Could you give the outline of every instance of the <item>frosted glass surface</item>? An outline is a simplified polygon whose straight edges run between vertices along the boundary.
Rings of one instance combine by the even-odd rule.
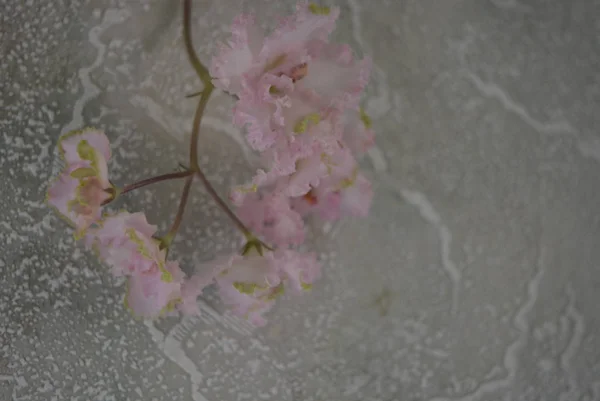
[[[62,132],[88,125],[104,128],[115,146],[112,179],[122,184],[174,169],[187,158],[186,144],[197,99],[183,97],[201,88],[184,52],[181,34],[181,6],[177,0],[0,1],[0,400],[338,401],[600,400],[599,272],[600,250],[600,140],[599,1],[483,0],[340,0],[341,16],[334,38],[373,58],[375,67],[363,102],[377,133],[377,147],[361,161],[376,190],[371,216],[330,225],[310,222],[310,242],[324,263],[324,276],[309,296],[281,301],[260,330],[228,314],[211,291],[201,301],[201,317],[147,322],[136,320],[122,307],[123,285],[71,238],[63,223],[42,203],[49,179],[61,170],[55,143]],[[199,144],[202,165],[220,192],[249,178],[257,160],[231,122],[232,98],[217,92],[209,104]],[[197,185],[174,251],[186,271],[237,244],[234,229]],[[226,37],[231,19],[241,11],[253,11],[266,26],[294,9],[290,0],[194,1],[194,39],[201,59],[208,63],[217,41]],[[132,211],[143,210],[164,230],[174,215],[182,182],[170,182],[139,191],[118,204]]]

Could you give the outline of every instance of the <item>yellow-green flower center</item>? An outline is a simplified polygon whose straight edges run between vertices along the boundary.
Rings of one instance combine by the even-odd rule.
[[[321,118],[319,113],[311,113],[302,118],[295,124],[294,129],[293,128],[294,133],[298,134],[306,132],[309,126],[309,124],[313,124],[315,125],[321,122]]]
[[[286,59],[287,55],[286,54],[282,54],[276,57],[266,64],[263,72],[266,72],[278,67],[279,66],[283,64]]]
[[[330,11],[331,11],[330,7],[324,6],[320,6],[314,3],[310,3],[308,7],[309,11],[314,14],[317,15],[329,15]]]
[[[372,121],[371,119],[362,107],[361,107],[359,112],[360,114],[360,118],[366,128],[369,129],[372,127]]]
[[[260,288],[257,284],[253,283],[237,282],[233,282],[233,287],[241,293],[244,294],[253,295],[256,290]]]
[[[173,280],[172,274],[167,270],[165,269],[164,262],[156,259],[152,256],[147,248],[145,243],[141,237],[137,233],[133,228],[126,229],[126,234],[130,240],[136,244],[138,252],[145,258],[156,262],[162,274],[160,279],[165,282],[172,282]]]
[[[273,300],[284,294],[285,290],[283,283],[280,283],[277,287],[273,288],[266,298],[267,298],[268,301]]]

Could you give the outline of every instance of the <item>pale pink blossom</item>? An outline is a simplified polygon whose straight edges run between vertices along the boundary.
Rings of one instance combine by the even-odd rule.
[[[290,288],[293,292],[298,293],[311,289],[313,283],[320,277],[320,265],[317,260],[315,253],[301,253],[290,250],[275,251],[275,258],[283,281],[286,288]]]
[[[320,153],[309,158],[301,160],[297,162],[296,170],[290,175],[284,185],[284,190],[285,194],[291,197],[296,197],[301,196],[309,192],[313,188],[319,185],[321,179],[327,176],[328,170],[327,160],[324,159]]]
[[[236,95],[241,89],[241,82],[243,75],[249,71],[256,63],[262,47],[263,40],[263,36],[259,29],[255,24],[255,18],[251,15],[240,15],[234,19],[231,29],[232,36],[227,44],[221,44],[219,48],[218,55],[211,60],[210,72],[215,86]]]
[[[309,52],[310,58],[306,73],[301,80],[297,80],[296,89],[302,91],[309,91],[312,96],[312,101],[322,107],[334,107],[340,109],[349,108],[354,109],[358,108],[360,96],[368,82],[372,64],[369,58],[358,61],[354,59],[352,49],[347,45],[330,44],[323,41],[316,41],[311,43]]]
[[[235,19],[232,29],[232,38],[227,46],[222,46],[218,54],[213,60],[211,71],[215,85],[236,95],[239,99],[234,110],[234,123],[246,129],[249,145],[260,152],[272,147],[281,136],[298,134],[307,130],[310,125],[318,125],[332,109],[357,108],[359,96],[367,83],[370,71],[370,61],[366,59],[359,62],[355,61],[350,48],[344,45],[334,45],[327,43],[329,35],[333,30],[339,13],[339,8],[318,7],[314,4],[300,3],[294,15],[283,19],[278,27],[269,35],[263,38],[254,25],[254,16],[242,16]]]
[[[250,84],[246,83],[239,95],[239,99],[233,110],[233,121],[237,126],[246,127],[246,137],[250,146],[256,150],[261,151],[269,148],[283,132],[283,128],[285,121],[285,111],[292,108],[292,99],[284,93],[293,90],[293,82],[289,77],[266,74],[257,81]]]
[[[245,255],[235,255],[229,258],[228,262],[222,265],[219,272],[214,279],[217,285],[219,294],[225,305],[231,310],[234,315],[245,318],[257,326],[262,326],[267,322],[262,315],[271,308],[277,297],[282,293],[283,289],[272,252],[266,252],[261,256],[254,248]]]
[[[92,128],[86,128],[81,130],[72,131],[64,135],[60,138],[58,143],[60,155],[68,165],[75,164],[79,162],[84,162],[87,164],[93,164],[98,156],[106,162],[111,157],[110,143],[108,137],[100,130]],[[100,164],[97,168],[102,168],[102,164]]]
[[[341,196],[340,191],[326,192],[316,195],[317,190],[312,190],[301,197],[295,198],[292,201],[293,209],[297,211],[303,217],[313,213],[317,215],[324,220],[331,221],[338,220],[341,216]]]
[[[259,28],[255,26],[255,20],[253,15],[242,15],[235,18],[231,27],[232,35],[228,43],[220,46],[217,56],[213,58],[210,70],[215,86],[237,95],[241,92],[243,86],[254,85],[264,74],[296,76],[298,66],[303,64],[308,58],[308,48],[310,43],[315,40],[326,40],[335,27],[335,22],[339,14],[339,8],[331,8],[319,7],[305,3],[299,3],[295,14],[282,20],[278,27],[269,35],[265,37]]]
[[[181,286],[185,277],[177,262],[166,261],[166,251],[160,248],[160,241],[153,237],[156,232],[156,226],[149,224],[143,213],[120,212],[106,217],[98,223],[98,227],[89,230],[85,240],[86,244],[96,250],[100,259],[112,267],[112,273],[116,276],[126,276],[128,281],[128,290],[125,302],[135,315],[146,318],[156,317],[168,310],[172,310],[181,300]]]
[[[320,266],[317,261],[314,253],[303,254],[290,250],[284,250],[272,252],[261,247],[260,253],[256,247],[250,247],[245,250],[243,256],[238,254],[222,258],[199,267],[199,272],[183,285],[183,306],[185,311],[195,312],[197,308],[195,304],[196,298],[212,279],[216,285],[221,299],[234,315],[244,318],[256,325],[261,326],[267,323],[264,314],[273,307],[274,303],[285,291],[289,287],[294,293],[309,290],[312,284],[319,276]]]
[[[355,167],[352,172],[342,178],[324,180],[320,185],[301,197],[295,198],[292,202],[293,207],[300,215],[304,216],[310,213],[315,213],[322,218],[326,220],[336,220],[344,216],[367,217],[372,201],[373,195],[372,186],[368,179]]]
[[[92,245],[97,251],[100,258],[111,267],[114,275],[119,276],[134,276],[158,269],[163,272],[167,281],[170,274],[165,267],[165,250],[161,250],[159,240],[152,237],[156,232],[156,226],[149,224],[143,213],[120,212],[106,217],[100,222],[99,227],[89,231],[93,238]]]
[[[348,110],[344,116],[344,131],[343,136],[344,142],[354,154],[359,155],[364,153],[374,145],[374,140],[375,134],[372,125],[371,119],[362,108],[357,111],[355,110]]]
[[[290,198],[278,193],[266,197],[267,201],[265,212],[264,228],[262,229],[262,233],[267,241],[275,245],[282,247],[286,247],[290,245],[301,245],[304,241],[305,236],[304,223],[301,215],[296,211],[291,208]]]
[[[173,309],[181,300],[181,287],[184,277],[183,271],[182,273],[177,262],[170,261],[165,263],[165,271],[159,269],[156,264],[151,269],[138,274],[133,275],[128,278],[128,288],[126,298],[126,305],[136,316],[144,318],[154,318]],[[168,273],[168,278],[165,277],[164,271],[169,272]]]
[[[282,286],[262,288],[256,288],[250,293],[243,292],[229,283],[222,282],[219,288],[219,294],[224,303],[231,311],[234,315],[245,319],[256,326],[260,327],[266,325],[267,321],[264,315],[267,312],[274,306],[276,298],[279,296],[283,287]]]
[[[76,236],[80,237],[84,235],[86,229],[100,218],[103,203],[112,198],[115,190],[108,179],[107,161],[110,157],[110,148],[108,139],[102,131],[89,129],[68,133],[59,139],[59,152],[66,165],[64,170],[48,189],[47,202],[76,229]]]
[[[274,245],[285,247],[292,245],[301,245],[304,241],[304,223],[300,214],[291,208],[290,199],[281,193],[275,192],[265,194],[255,193],[248,195],[242,204],[237,210],[237,214],[244,223],[246,227],[256,234],[263,237],[266,241]]]
[[[359,217],[366,217],[368,214],[371,206],[373,195],[372,186],[369,180],[365,176],[360,173],[359,172],[352,182],[340,190],[341,198],[340,210],[341,209],[341,214]]]

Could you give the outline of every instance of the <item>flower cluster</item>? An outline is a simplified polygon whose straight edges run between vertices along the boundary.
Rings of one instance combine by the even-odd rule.
[[[81,131],[74,131],[62,137],[59,142],[59,151],[66,166],[61,174],[48,189],[47,202],[76,229],[76,238],[83,238],[86,245],[96,250],[98,256],[112,268],[113,274],[128,277],[127,305],[138,315],[144,317],[156,316],[180,299],[181,284],[184,276],[176,262],[167,262],[165,250],[160,249],[160,241],[152,237],[156,232],[156,227],[149,224],[143,213],[131,214],[127,212],[102,216],[101,210],[104,203],[113,199],[119,190],[109,182],[107,163],[111,153],[108,137],[101,131],[89,128]]]
[[[102,204],[111,198],[111,192],[114,196],[114,188],[108,179],[107,161],[111,154],[109,141],[104,133],[96,130],[88,129],[72,132],[62,137],[59,142],[59,152],[66,165],[64,170],[51,186],[48,191],[48,199],[51,205],[75,227],[76,236],[80,237],[91,224],[99,219]]]
[[[373,194],[370,183],[359,171],[356,158],[373,144],[374,135],[368,117],[359,106],[360,96],[366,85],[370,70],[370,60],[356,60],[348,46],[329,43],[329,36],[334,28],[340,10],[301,3],[293,15],[284,19],[271,34],[264,36],[256,26],[253,16],[245,15],[236,18],[233,24],[231,41],[221,47],[208,72],[199,62],[194,65],[205,86],[191,137],[190,167],[184,171],[157,176],[119,188],[108,179],[108,164],[111,154],[109,140],[101,130],[91,129],[71,132],[60,138],[58,147],[66,168],[48,189],[48,202],[75,230],[76,237],[93,250],[115,275],[125,277],[127,281],[126,305],[138,316],[146,318],[157,317],[168,311],[180,311],[186,314],[199,313],[197,298],[208,285],[215,285],[223,302],[235,315],[246,318],[258,326],[266,323],[264,315],[284,292],[301,293],[311,288],[321,271],[315,253],[302,253],[293,248],[305,243],[304,219],[311,213],[329,221],[345,216],[366,216]],[[261,154],[263,164],[250,184],[233,188],[230,198],[236,209],[237,215],[218,196],[197,163],[196,144],[203,108],[214,86],[237,96],[233,122],[246,129],[248,144]],[[243,233],[246,240],[241,250],[198,267],[188,278],[176,261],[167,260],[167,251],[179,227],[194,177],[199,177],[209,193]],[[101,210],[118,197],[134,189],[157,182],[177,178],[187,178],[175,220],[169,231],[161,237],[143,213],[111,212]],[[184,34],[189,41],[189,0],[185,0],[188,17],[184,22]],[[191,60],[198,59],[188,45]]]
[[[213,60],[210,71],[215,86],[235,95],[238,99],[234,110],[234,123],[247,129],[247,139],[250,146],[261,153],[263,165],[250,184],[232,190],[231,199],[236,204],[241,219],[255,232],[279,247],[302,244],[304,240],[303,216],[314,213],[324,219],[335,220],[345,215],[365,216],[369,210],[372,194],[370,182],[359,172],[355,157],[366,151],[373,143],[374,137],[369,118],[359,106],[360,96],[367,83],[371,66],[369,59],[356,60],[348,46],[329,43],[329,37],[335,26],[340,9],[302,3],[298,5],[295,14],[283,20],[271,34],[265,37],[257,27],[253,15],[241,15],[234,20],[231,40],[220,48],[219,53]]]

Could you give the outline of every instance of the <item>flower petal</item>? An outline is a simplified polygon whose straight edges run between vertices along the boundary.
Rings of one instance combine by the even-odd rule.
[[[289,198],[279,195],[269,196],[265,212],[265,220],[266,226],[261,230],[268,241],[278,246],[299,245],[303,243],[305,234],[304,227],[304,223],[300,214],[291,208],[290,202]]]
[[[321,179],[326,176],[328,171],[326,165],[323,161],[322,155],[314,155],[309,158],[300,160],[296,164],[296,171],[290,175],[283,190],[286,195],[292,197],[296,197],[304,195],[310,191],[314,187],[318,186]]]
[[[308,73],[303,79],[297,82],[299,90],[309,90],[315,94],[315,100],[323,107],[332,106],[340,109],[347,108],[357,108],[360,96],[368,82],[372,64],[369,58],[354,62],[351,48],[346,45],[319,43],[313,45],[311,51],[311,60],[308,65]]]
[[[375,144],[374,140],[375,134],[372,128],[371,119],[362,108],[359,111],[349,110],[345,113],[344,117],[345,123],[343,136],[344,142],[355,154],[359,155],[364,153]]]
[[[219,294],[224,303],[229,307],[234,315],[246,319],[257,326],[263,326],[266,324],[266,320],[263,316],[263,314],[270,310],[274,304],[274,299],[269,299],[265,297],[265,299],[258,299],[247,294],[242,293],[232,285],[225,285],[219,286]]]
[[[371,204],[373,196],[372,185],[362,174],[358,174],[353,185],[346,188],[341,192],[342,197],[341,202],[341,209],[344,214],[359,217],[367,217]]]
[[[69,208],[69,204],[74,200],[76,196],[75,192],[79,184],[79,181],[71,176],[69,171],[65,171],[51,184],[47,192],[47,202],[56,209],[56,211],[72,225],[76,226],[81,226],[82,222],[82,218]]]
[[[279,25],[273,33],[267,37],[259,56],[262,60],[271,60],[282,54],[297,52],[301,49],[305,48],[310,41],[317,40],[326,40],[331,32],[334,30],[336,21],[339,15],[339,8],[335,7],[328,9],[328,12],[318,13],[314,13],[308,3],[302,2],[297,5],[296,13],[289,17],[282,19]]]
[[[72,131],[62,136],[59,140],[59,149],[66,163],[69,164],[79,163],[83,161],[90,161],[89,158],[82,157],[81,152],[81,145],[83,141],[88,144],[94,154],[100,155],[104,161],[110,159],[111,153],[109,140],[103,131],[92,128],[86,128],[82,130]]]
[[[101,223],[101,227],[94,230],[95,239],[95,246],[101,258],[113,268],[113,274],[118,276],[123,275],[132,276],[146,273],[156,268],[161,271],[165,280],[173,280],[165,266],[165,251],[159,249],[159,242],[151,237],[156,231],[156,226],[149,225],[143,213],[134,213],[122,212],[106,217]]]
[[[128,281],[128,292],[126,298],[126,304],[136,316],[147,318],[153,318],[158,316],[167,309],[181,297],[181,280],[173,280],[169,282],[165,281],[162,274],[158,269],[148,273],[131,276]],[[180,278],[182,274],[177,263],[171,262],[167,264],[167,268],[171,270],[171,275]]]
[[[285,279],[285,285],[292,288],[293,292],[300,293],[306,290],[310,289],[311,285],[316,281],[320,274],[320,265],[317,261],[315,253],[301,253],[290,250],[286,250],[277,252],[275,257],[282,275]]]
[[[251,69],[260,50],[263,38],[261,32],[255,25],[255,20],[253,15],[240,15],[234,19],[232,26],[232,38],[227,45],[221,45],[217,56],[212,59],[210,70],[215,86],[232,94],[238,94],[242,88],[241,82],[243,75]]]

